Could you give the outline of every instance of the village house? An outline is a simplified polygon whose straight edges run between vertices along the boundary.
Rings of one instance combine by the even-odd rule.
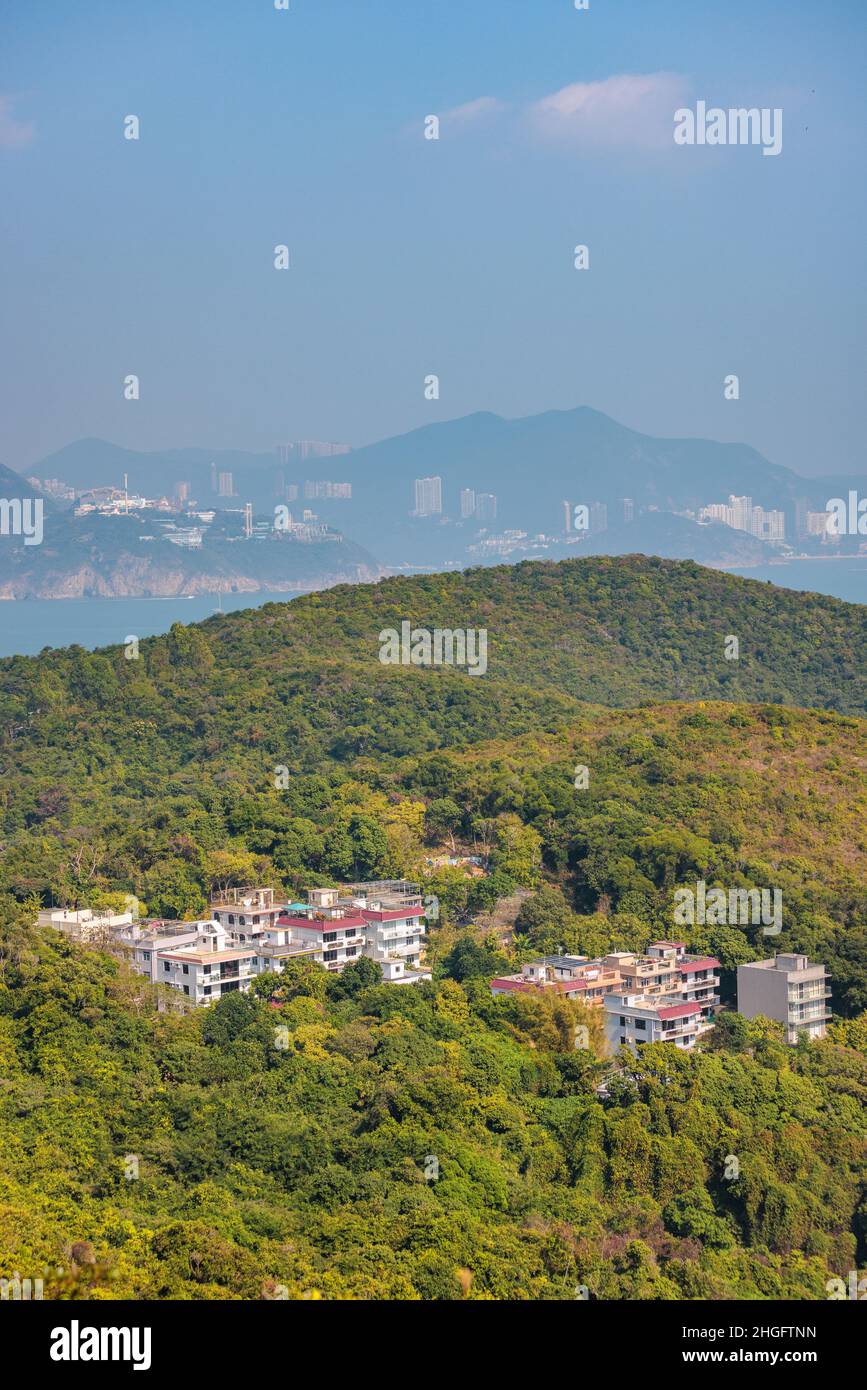
[[[129,926],[133,920],[131,912],[104,912],[87,908],[82,909],[52,908],[39,911],[36,926],[48,926],[65,934],[71,939],[87,944],[106,943],[117,930]]]
[[[711,1027],[719,1001],[719,961],[711,957],[689,956],[682,942],[656,941],[647,946],[646,953],[612,952],[598,959],[566,955],[550,956],[525,964],[519,974],[491,979],[490,989],[494,996],[516,991],[527,993],[548,989],[605,1011],[606,1034],[611,1046],[634,1046],[637,1041],[672,1041],[683,1047],[691,1047],[696,1038]]]
[[[197,1005],[208,1004],[232,991],[246,992],[257,974],[282,971],[289,960],[309,959],[336,973],[363,956],[378,963],[384,982],[411,984],[431,977],[422,963],[425,905],[418,886],[401,879],[380,881],[306,890],[306,902],[280,900],[272,888],[250,887],[229,889],[213,897],[210,919],[191,922],[133,921],[129,912],[110,919],[89,911],[47,910],[39,914],[39,924],[56,926],[91,944],[112,944],[126,954],[133,969],[154,983],[163,983]]]

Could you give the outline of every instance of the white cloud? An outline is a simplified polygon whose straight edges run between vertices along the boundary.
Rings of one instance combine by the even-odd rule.
[[[491,116],[499,114],[506,109],[506,104],[495,97],[489,96],[483,96],[448,110],[442,114],[442,121],[468,123],[487,116]]]
[[[31,142],[35,135],[35,127],[30,123],[18,121],[12,114],[14,101],[13,97],[0,95],[0,147],[7,148],[14,148],[23,146]]]
[[[646,149],[670,146],[672,142],[673,112],[686,100],[687,80],[678,74],[659,72],[650,74],[613,76],[600,81],[573,83],[529,105],[525,111],[533,131],[544,139],[591,148],[629,147]]]

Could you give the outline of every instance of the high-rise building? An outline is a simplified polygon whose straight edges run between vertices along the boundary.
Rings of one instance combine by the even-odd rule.
[[[415,514],[419,516],[442,514],[442,482],[441,477],[435,476],[415,480]]]
[[[175,495],[179,503],[183,503],[189,498],[190,490],[190,482],[182,481],[176,484],[175,491]]]
[[[565,525],[565,530],[568,534],[572,529],[572,504],[567,500],[563,500],[562,505],[564,509]]]
[[[625,497],[621,499],[622,511],[622,515],[624,523],[629,523],[634,520],[635,510],[635,504],[632,498]]]
[[[806,515],[807,531],[807,535],[824,537],[828,537],[828,522],[832,514],[827,511],[815,512],[817,511],[808,511]]]
[[[495,494],[479,493],[476,497],[476,502],[475,513],[477,520],[487,522],[496,520],[497,514],[497,499]]]
[[[714,503],[699,509],[699,520],[703,520],[723,523],[734,529],[744,531],[761,540],[782,541],[785,537],[785,512],[778,510],[765,511],[761,506],[753,506],[751,497],[737,497],[730,494],[728,504]]]
[[[460,511],[461,519],[466,519],[475,515],[476,508],[476,499],[475,490],[468,488],[463,488],[460,493]]]
[[[604,532],[608,527],[607,506],[605,503],[597,502],[590,503],[589,514],[589,528],[592,533]]]
[[[825,965],[809,963],[808,956],[797,953],[783,953],[769,959],[751,962],[737,966],[737,1011],[747,1018],[764,1017],[778,1021],[785,1026],[787,1043],[794,1045],[802,1034],[811,1039],[825,1038],[827,1020],[832,1016],[828,1003],[830,992]]]
[[[304,496],[306,500],[319,499],[352,499],[352,485],[348,483],[339,483],[327,480],[306,480],[304,484]]]
[[[253,533],[253,512],[252,503],[248,502],[244,506],[244,533],[246,538],[250,538]]]
[[[340,456],[351,452],[349,444],[307,440],[297,442],[294,446],[297,457],[302,460],[312,457],[320,458]]]
[[[803,497],[798,497],[795,501],[795,534],[798,539],[802,538],[808,534],[808,524],[807,520],[809,509],[809,504],[807,499]]]
[[[713,522],[719,522],[734,528],[734,520],[733,511],[731,507],[725,504],[711,504],[701,509],[699,514],[699,518]]]
[[[236,494],[234,492],[233,475],[231,471],[221,471],[218,475],[218,495],[222,497],[232,497]]]
[[[310,458],[321,458],[341,456],[347,454],[351,451],[351,446],[347,444],[323,441],[305,440],[277,445],[277,452],[281,465],[286,466],[291,461],[300,461]]]

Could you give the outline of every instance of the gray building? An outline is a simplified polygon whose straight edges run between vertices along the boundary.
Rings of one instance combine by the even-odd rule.
[[[810,1039],[824,1038],[826,1031],[826,1023],[831,1014],[828,1002],[831,993],[824,964],[810,964],[806,954],[777,954],[774,958],[739,965],[737,971],[737,1010],[749,1020],[760,1015],[782,1022],[786,1028],[786,1042],[796,1044],[800,1033],[806,1033]]]
[[[414,485],[415,493],[415,514],[419,516],[442,514],[442,479],[438,476],[415,479]]]

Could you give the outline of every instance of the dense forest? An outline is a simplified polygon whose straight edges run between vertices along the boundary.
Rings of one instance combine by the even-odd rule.
[[[216,618],[125,649],[51,651],[0,662],[2,765],[0,938],[0,1272],[42,1273],[54,1297],[369,1298],[823,1298],[827,1279],[867,1257],[864,1181],[867,1080],[867,611],[676,563],[629,557],[389,580]],[[335,977],[300,967],[192,1016],[158,1011],[155,993],[115,958],[32,928],[40,904],[102,905],[134,895],[149,916],[195,918],[216,888],[256,881],[295,895],[308,884],[424,874],[442,909],[428,936],[433,981],[410,989],[383,985],[367,960]],[[700,879],[730,887],[779,888],[784,931],[770,943],[758,927],[689,927],[688,947],[719,956],[729,1004],[736,964],[782,949],[801,949],[829,967],[836,1021],[826,1042],[785,1048],[780,1027],[726,1014],[695,1056],[653,1046],[627,1065],[604,1056],[599,1018],[560,998],[491,998],[487,979],[543,951],[635,949],[672,932],[674,888]],[[407,619],[416,626],[488,629],[488,674],[380,665],[378,633]],[[425,863],[450,851],[479,856],[485,876]],[[590,1049],[572,1046],[577,1021],[590,1027]],[[505,929],[490,914],[510,900],[515,905]],[[724,658],[727,636],[739,636],[739,660]]]
[[[732,1015],[707,1051],[692,1057],[655,1044],[598,1088],[606,1066],[593,1051],[571,1047],[579,1005],[525,997],[494,1000],[478,978],[405,988],[376,985],[358,965],[329,980],[320,966],[281,980],[276,1001],[235,995],[189,1017],[156,1012],[114,960],[8,929],[0,994],[0,1154],[0,1241],[4,1264],[44,1279],[46,1297],[221,1298],[822,1299],[831,1275],[854,1267],[867,1232],[862,1184],[867,1102],[867,1024],[838,1025],[834,1040],[789,1050],[774,1030]],[[277,1025],[287,1030],[282,1046],[274,1046]]]

